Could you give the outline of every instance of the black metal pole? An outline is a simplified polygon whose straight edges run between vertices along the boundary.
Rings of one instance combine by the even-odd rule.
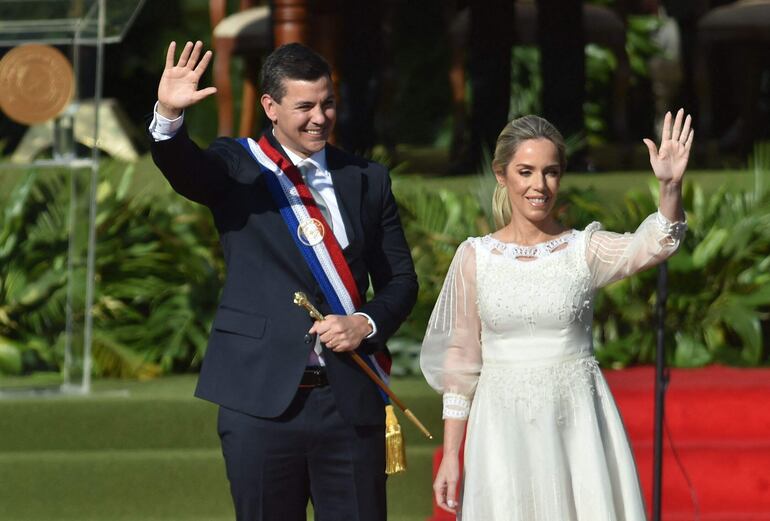
[[[653,504],[652,517],[653,521],[661,521],[662,492],[663,442],[663,427],[665,395],[669,379],[669,373],[665,363],[665,349],[664,340],[667,292],[667,262],[662,262],[658,268],[656,316],[656,362],[654,428],[653,481]]]

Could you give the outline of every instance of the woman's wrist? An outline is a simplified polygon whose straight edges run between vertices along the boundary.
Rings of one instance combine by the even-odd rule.
[[[672,194],[681,194],[682,186],[681,181],[666,180],[662,180],[659,182],[661,194],[665,193]]]
[[[459,447],[444,447],[443,449],[443,453],[444,457],[460,458],[459,457]]]

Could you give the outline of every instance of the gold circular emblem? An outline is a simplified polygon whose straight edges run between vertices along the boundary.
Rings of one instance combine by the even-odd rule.
[[[297,234],[300,241],[307,246],[313,246],[319,244],[324,239],[325,231],[323,224],[317,219],[311,218],[300,223],[297,229]]]
[[[72,99],[75,87],[74,73],[68,59],[54,47],[38,44],[25,44],[12,49],[0,61],[0,109],[12,119],[23,124],[30,125],[47,121],[61,113]]]

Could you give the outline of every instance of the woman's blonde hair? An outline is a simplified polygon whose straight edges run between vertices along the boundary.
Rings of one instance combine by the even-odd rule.
[[[556,147],[562,173],[566,168],[566,148],[564,140],[560,132],[549,122],[545,119],[534,115],[527,115],[511,121],[504,127],[497,140],[492,165],[493,172],[504,177],[506,168],[522,142],[532,139],[546,139],[552,142]],[[493,196],[492,203],[493,218],[498,229],[507,225],[511,219],[511,206],[505,187],[497,183]]]

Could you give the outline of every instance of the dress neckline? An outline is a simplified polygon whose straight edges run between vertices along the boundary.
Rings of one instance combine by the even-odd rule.
[[[511,242],[504,242],[493,237],[492,234],[487,234],[481,238],[482,243],[491,249],[498,250],[501,254],[515,258],[540,258],[565,249],[559,247],[566,243],[572,242],[577,235],[577,231],[572,229],[553,239],[530,245],[523,245]]]

